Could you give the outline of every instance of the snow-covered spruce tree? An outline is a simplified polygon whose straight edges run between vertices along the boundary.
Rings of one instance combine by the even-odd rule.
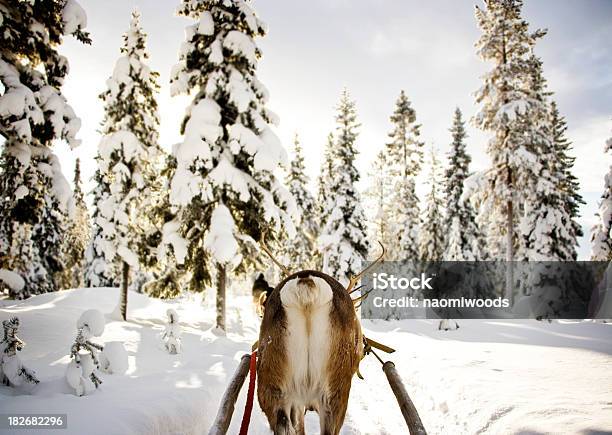
[[[276,122],[276,116],[265,107],[268,97],[267,91],[256,77],[256,66],[261,53],[253,39],[265,34],[264,25],[255,14],[249,2],[242,0],[184,0],[178,8],[178,14],[197,21],[186,28],[186,39],[181,48],[178,62],[171,74],[171,94],[190,94],[195,96],[187,110],[181,129],[184,139],[173,150],[178,164],[171,184],[170,202],[177,210],[175,231],[166,236],[176,241],[172,244],[178,263],[184,263],[191,276],[189,288],[201,292],[215,279],[217,290],[217,327],[225,329],[225,291],[228,269],[239,275],[245,275],[261,263],[257,243],[265,232],[267,240],[273,241],[285,227],[292,238],[294,230],[291,215],[295,213],[295,204],[290,194],[273,174],[279,165],[287,163],[287,154],[268,124]],[[177,249],[177,244],[182,241],[188,249]]]
[[[148,246],[159,246],[155,256],[150,256],[145,264],[147,268],[154,270],[154,279],[146,283],[143,287],[144,292],[154,297],[165,298],[175,298],[182,292],[182,283],[185,273],[182,265],[177,264],[175,252],[181,253],[186,251],[186,242],[178,234],[179,223],[170,202],[170,184],[176,169],[176,159],[171,153],[165,156],[165,162],[160,173],[160,178],[162,182],[158,197],[149,217],[153,225],[153,230],[147,234],[145,241]]]
[[[335,149],[334,138],[333,133],[330,132],[327,137],[327,141],[324,147],[324,150],[318,177],[317,178],[317,190],[316,201],[318,220],[321,229],[325,226],[328,217],[326,212],[329,208],[328,202],[332,200],[331,187],[333,183],[334,174],[336,173],[336,165],[334,149]],[[318,267],[322,267],[322,263],[320,263]]]
[[[308,188],[309,179],[305,172],[304,158],[302,149],[297,133],[294,140],[294,156],[291,162],[288,174],[286,180],[286,185],[296,201],[296,205],[300,216],[296,226],[297,232],[295,237],[286,241],[285,246],[289,261],[288,267],[292,270],[299,270],[316,268],[317,260],[315,255],[316,249],[316,238],[318,237],[319,229],[317,218],[316,204],[314,199]]]
[[[573,172],[575,157],[571,155],[572,147],[572,143],[566,138],[567,125],[565,119],[560,113],[555,101],[552,101],[550,105],[550,113],[551,131],[556,158],[558,162],[560,172],[559,176],[560,184],[558,188],[563,196],[562,202],[565,206],[568,214],[571,220],[571,234],[572,239],[576,240],[584,235],[580,223],[578,222],[580,206],[586,204],[579,192],[579,183]],[[577,260],[577,251],[573,249],[571,258],[564,258],[563,260]]]
[[[423,142],[419,140],[420,132],[420,125],[416,123],[416,113],[404,91],[402,90],[396,102],[396,107],[390,119],[394,129],[389,133],[390,141],[386,146],[387,161],[390,162],[388,169],[392,191],[390,202],[395,205],[390,217],[394,234],[391,238],[397,242],[391,247],[387,258],[398,260],[417,260],[419,255],[418,248],[419,226],[419,213],[418,206],[419,202],[415,189],[415,180],[421,168],[423,157]]]
[[[98,148],[98,166],[104,183],[108,183],[109,195],[97,206],[99,213],[96,217],[96,223],[101,227],[104,245],[102,250],[107,264],[118,260],[121,265],[121,285],[120,312],[123,319],[127,318],[127,293],[130,269],[137,270],[139,266],[138,248],[144,232],[139,220],[148,221],[142,215],[143,209],[149,210],[144,199],[152,195],[150,187],[156,170],[151,167],[157,160],[160,154],[157,129],[159,123],[155,98],[157,73],[151,71],[145,62],[148,57],[145,48],[146,36],[142,30],[138,13],[133,11],[128,32],[123,37],[124,43],[121,49],[122,56],[117,60],[112,76],[107,80],[108,90],[99,96],[104,103],[105,114],[102,124],[103,137]]]
[[[336,166],[330,188],[330,199],[325,203],[328,219],[319,238],[319,244],[325,257],[324,264],[324,271],[342,282],[347,282],[350,277],[360,271],[369,249],[369,242],[367,236],[366,219],[361,200],[356,184],[360,177],[355,165],[355,160],[357,153],[355,146],[358,125],[356,117],[355,104],[350,98],[349,92],[345,89],[342,93],[336,116],[336,139],[333,157],[336,162]]]
[[[58,279],[59,279],[60,288],[80,288],[83,284],[84,270],[85,260],[84,256],[89,240],[91,230],[90,228],[88,211],[84,199],[84,195],[81,186],[81,182],[80,159],[77,158],[75,166],[73,199],[74,197],[74,213],[72,218],[68,223],[68,227],[63,241],[62,250],[65,263],[65,268]]]
[[[393,228],[390,221],[390,213],[392,206],[390,202],[391,192],[392,192],[389,181],[387,154],[382,150],[377,153],[370,172],[371,183],[365,193],[375,215],[369,217],[370,225],[371,239],[380,242],[386,249],[390,249],[396,243],[390,238],[393,233]]]
[[[476,214],[470,202],[463,198],[464,184],[469,174],[469,165],[472,158],[467,154],[465,140],[467,136],[461,110],[456,108],[451,129],[452,139],[449,155],[449,164],[445,176],[446,206],[446,224],[450,226],[450,230],[447,234],[444,260],[451,261],[473,261],[486,259],[485,248],[486,242],[476,222]]]
[[[446,226],[444,222],[444,199],[442,193],[444,179],[440,162],[436,156],[436,151],[432,148],[430,156],[430,170],[428,182],[429,186],[429,191],[425,200],[425,207],[423,211],[418,243],[419,259],[423,261],[441,261],[444,254],[445,244]]]
[[[506,276],[505,297],[511,298],[514,285],[512,261],[516,259],[515,253],[524,239],[519,236],[517,229],[519,215],[522,211],[523,201],[527,196],[533,165],[536,159],[530,146],[530,137],[525,132],[528,117],[519,117],[527,108],[533,96],[527,85],[531,69],[529,57],[536,40],[544,35],[545,31],[538,30],[530,34],[527,22],[521,18],[522,0],[485,0],[485,9],[476,7],[475,15],[482,34],[476,44],[478,55],[485,61],[493,63],[492,69],[483,76],[484,84],[476,93],[476,101],[481,107],[473,122],[483,130],[491,133],[492,137],[486,148],[491,160],[491,167],[486,173],[487,180],[482,207],[489,211],[487,234],[488,252],[492,259],[506,259],[508,263]]]
[[[110,185],[108,179],[102,174],[99,163],[93,178],[94,184],[94,188],[92,192],[94,206],[92,216],[92,221],[90,241],[85,252],[85,259],[86,263],[84,279],[84,285],[87,287],[118,287],[120,282],[118,261],[107,262],[106,258],[104,253],[108,242],[104,234],[102,226],[106,221],[103,217],[99,205],[105,203],[110,196]],[[98,155],[95,160],[99,162],[100,156]]]
[[[575,234],[575,225],[570,216],[568,192],[564,191],[565,170],[562,166],[562,162],[556,152],[552,128],[548,98],[549,94],[542,72],[542,64],[539,58],[532,56],[529,61],[531,71],[525,87],[530,91],[531,97],[523,113],[518,115],[517,119],[523,122],[523,133],[527,141],[525,146],[533,156],[530,166],[522,171],[525,177],[521,182],[526,189],[519,230],[522,238],[517,255],[518,259],[532,261],[547,261],[570,260],[576,258],[577,241]]]
[[[599,205],[599,209],[596,215],[597,221],[592,229],[591,236],[591,259],[595,261],[612,261],[612,165],[608,172],[605,176],[604,185],[604,190]],[[604,152],[612,152],[612,137],[607,140],[604,148]]]
[[[24,297],[57,289],[54,276],[64,268],[60,252],[65,217],[72,205],[69,186],[62,174],[59,162],[51,149],[54,140],[65,140],[72,149],[80,143],[75,137],[81,123],[59,90],[69,69],[67,59],[56,51],[64,36],[71,34],[84,43],[90,43],[88,36],[83,30],[87,16],[75,0],[43,0],[35,2],[3,2],[0,12],[0,80],[3,91],[0,97],[0,134],[4,141],[0,158],[0,269],[11,262],[24,263],[24,261],[9,258],[7,250],[14,245],[13,237],[21,234],[12,232],[14,222],[30,227],[34,250],[18,250],[30,252],[31,269],[38,271],[35,276],[30,275],[26,280],[27,285],[19,295]]]

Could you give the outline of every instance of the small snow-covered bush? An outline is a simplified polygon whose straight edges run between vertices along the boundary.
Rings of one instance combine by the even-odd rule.
[[[69,385],[75,389],[77,395],[81,396],[94,390],[102,383],[101,379],[97,376],[96,371],[100,366],[97,353],[103,350],[103,346],[90,341],[92,337],[102,335],[105,327],[105,320],[103,315],[100,311],[92,309],[83,312],[77,321],[77,335],[74,343],[71,348],[70,356],[72,360],[68,366],[66,372],[66,379]]]
[[[168,318],[168,322],[165,328],[165,331],[160,335],[163,341],[166,349],[170,354],[177,354],[181,352],[181,328],[178,322],[178,315],[174,309],[168,309],[167,312]]]
[[[8,320],[4,320],[2,323],[4,330],[4,335],[0,345],[0,377],[4,385],[11,386],[20,386],[24,382],[38,385],[39,381],[36,377],[35,373],[27,368],[22,364],[21,360],[17,354],[17,352],[22,350],[25,344],[22,340],[17,337],[17,333],[19,325],[19,321],[16,316]]]

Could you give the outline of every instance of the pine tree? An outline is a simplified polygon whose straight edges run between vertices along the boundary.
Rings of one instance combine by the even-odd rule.
[[[608,261],[612,260],[612,165],[605,176],[604,189],[599,205],[599,210],[596,215],[597,221],[592,229],[591,236],[591,259],[595,261]],[[612,137],[605,143],[604,152],[608,152],[612,151]]]
[[[450,225],[444,257],[448,261],[469,261],[482,260],[486,258],[485,249],[485,240],[476,223],[476,214],[470,202],[462,197],[465,181],[470,174],[469,169],[471,157],[467,154],[465,140],[467,136],[461,110],[456,107],[451,130],[452,138],[451,149],[449,155],[449,164],[445,176],[446,198],[446,223]]]
[[[360,272],[369,248],[369,243],[367,237],[366,220],[359,193],[356,187],[360,177],[355,165],[355,160],[357,153],[355,146],[358,124],[356,118],[355,103],[350,98],[349,92],[345,89],[342,94],[337,110],[336,120],[337,124],[336,140],[333,157],[337,165],[333,175],[329,198],[327,198],[325,213],[329,216],[319,238],[319,244],[322,248],[325,256],[324,265],[324,271],[342,282],[347,282],[350,277]]]
[[[390,218],[392,222],[392,239],[396,241],[395,247],[391,247],[388,258],[400,260],[416,260],[418,256],[419,214],[417,205],[419,201],[415,189],[415,180],[421,168],[423,157],[423,142],[419,140],[420,132],[420,125],[416,123],[416,113],[406,95],[402,90],[396,104],[396,108],[390,119],[393,125],[393,130],[388,134],[391,140],[386,147],[387,161],[390,162],[388,169],[391,178],[392,194],[391,202],[394,206],[394,210]]]
[[[572,150],[572,144],[566,137],[567,125],[564,117],[562,117],[558,109],[555,101],[551,101],[550,110],[552,135],[556,158],[559,163],[560,177],[560,184],[558,188],[564,196],[562,201],[571,220],[571,227],[572,239],[576,240],[584,235],[580,223],[578,222],[580,206],[586,204],[579,192],[579,183],[577,179],[572,173],[575,161],[575,157],[570,154]],[[577,256],[576,250],[573,250],[573,255],[569,258],[564,258],[564,260],[576,260]]]
[[[518,218],[522,212],[523,200],[527,195],[535,161],[534,151],[530,145],[531,137],[525,133],[529,128],[529,119],[524,115],[533,96],[526,84],[531,70],[529,56],[536,41],[546,33],[542,29],[529,34],[528,23],[521,18],[522,0],[485,0],[486,9],[476,8],[476,19],[483,33],[476,44],[478,54],[483,60],[493,62],[493,67],[484,77],[484,85],[476,92],[476,102],[482,105],[474,120],[476,125],[493,136],[487,145],[487,152],[491,158],[491,167],[486,173],[488,183],[482,207],[489,211],[489,225],[487,229],[488,251],[493,259],[501,259],[505,256],[508,265],[506,276],[505,297],[511,300],[514,283],[512,261],[516,260],[516,251],[524,240],[517,232]]]
[[[286,242],[286,249],[289,255],[289,265],[290,270],[299,270],[316,268],[317,259],[315,255],[316,248],[315,242],[319,232],[319,228],[317,220],[317,213],[315,201],[308,189],[309,179],[305,172],[304,158],[301,145],[297,133],[294,140],[294,157],[291,162],[286,182],[289,190],[296,202],[300,217],[299,221],[296,226],[297,230],[296,236]]]
[[[107,261],[105,255],[106,246],[109,242],[103,231],[102,225],[106,222],[99,205],[105,204],[110,196],[110,185],[100,168],[100,155],[95,158],[99,165],[93,177],[94,184],[94,188],[92,192],[94,209],[93,207],[90,242],[87,247],[85,253],[86,266],[85,270],[84,283],[85,287],[118,287],[120,282],[119,277],[119,266],[118,261]]]
[[[176,159],[171,153],[165,157],[165,162],[159,175],[161,184],[158,195],[150,214],[150,220],[152,224],[152,230],[148,233],[143,241],[146,245],[146,250],[149,251],[149,246],[157,246],[155,257],[151,255],[145,259],[145,265],[149,270],[153,270],[154,278],[143,286],[143,291],[153,297],[165,298],[176,298],[181,292],[183,279],[185,275],[182,265],[177,264],[177,260],[186,249],[186,242],[176,232],[180,224],[170,202],[171,181],[176,169]]]
[[[371,204],[375,214],[370,218],[371,226],[372,240],[375,240],[383,244],[388,251],[395,243],[391,238],[392,232],[392,227],[390,221],[390,213],[393,206],[389,200],[392,191],[388,173],[388,167],[389,165],[385,151],[381,150],[377,154],[372,166],[370,174],[371,184],[365,193]]]
[[[523,174],[530,177],[522,182],[527,186],[519,229],[522,239],[518,253],[518,258],[533,261],[575,260],[577,243],[575,232],[575,224],[570,217],[570,198],[564,187],[566,171],[555,147],[548,98],[551,94],[547,90],[547,85],[542,73],[542,64],[539,58],[533,55],[530,59],[531,69],[529,79],[526,85],[532,95],[524,114],[518,116],[519,120],[524,120],[524,134],[528,140],[527,146],[534,157],[530,168]]]
[[[81,184],[80,159],[77,158],[75,166],[73,199],[75,204],[73,217],[69,220],[67,230],[62,247],[62,254],[65,261],[65,269],[59,278],[60,288],[78,288],[83,285],[85,253],[89,240],[90,232],[89,216],[82,189]]]
[[[325,211],[329,209],[328,201],[331,201],[332,197],[331,192],[332,181],[336,170],[336,163],[334,159],[334,148],[335,146],[333,133],[329,132],[324,149],[323,157],[317,179],[317,209],[320,228],[325,226],[328,217]]]
[[[440,163],[436,156],[436,152],[432,148],[430,156],[430,172],[428,181],[429,187],[429,192],[426,197],[425,208],[423,212],[418,244],[419,259],[423,261],[441,261],[444,253],[445,245],[445,229],[443,219],[444,214],[442,190],[443,182],[443,177]]]
[[[31,267],[37,273],[24,278],[27,284],[19,297],[56,290],[55,275],[64,269],[60,251],[66,213],[71,210],[70,189],[62,174],[58,159],[52,152],[52,143],[56,140],[65,140],[71,148],[79,145],[76,135],[81,124],[60,90],[68,70],[68,60],[56,51],[65,35],[73,34],[80,42],[89,43],[88,35],[83,30],[86,23],[86,14],[76,1],[41,0],[36,2],[12,2],[3,4],[0,25],[0,80],[3,90],[0,100],[0,133],[4,141],[0,158],[0,269],[11,263],[25,264],[25,259],[10,258],[8,251],[28,253]],[[26,244],[21,232],[13,233],[13,223],[28,227],[34,247],[15,250],[15,240]]]
[[[484,130],[492,133],[493,137],[488,144],[487,151],[492,160],[492,166],[488,174],[490,195],[487,199],[493,203],[490,230],[495,236],[490,238],[492,244],[489,248],[493,258],[502,258],[504,251],[507,261],[515,260],[515,250],[519,242],[516,230],[518,216],[521,208],[520,198],[524,198],[526,186],[521,184],[524,168],[531,165],[528,157],[532,154],[526,142],[524,119],[520,119],[517,115],[525,112],[531,93],[525,86],[525,80],[530,75],[529,55],[534,44],[545,32],[540,30],[529,34],[527,22],[521,18],[522,0],[507,0],[501,1],[485,0],[486,9],[476,8],[476,18],[483,33],[477,43],[478,53],[483,60],[492,62],[494,66],[484,77],[484,84],[476,95],[476,101],[482,105],[481,110],[475,118],[475,123]]]
[[[173,150],[178,164],[171,184],[170,203],[178,209],[176,231],[171,234],[175,240],[185,240],[186,252],[174,253],[191,273],[190,290],[203,291],[216,273],[217,301],[217,326],[225,330],[225,289],[228,269],[239,275],[243,275],[258,266],[261,261],[256,243],[261,240],[263,233],[272,242],[285,226],[291,238],[294,230],[290,215],[296,211],[290,194],[273,174],[279,165],[288,163],[286,152],[268,124],[276,123],[276,116],[266,108],[268,93],[256,76],[256,66],[261,54],[253,39],[265,34],[264,26],[246,0],[183,0],[177,14],[197,21],[186,28],[186,39],[180,51],[179,62],[173,69],[171,80],[171,93],[195,95],[180,129],[185,138]]]
[[[152,195],[151,191],[155,170],[151,167],[157,160],[160,154],[157,129],[159,123],[155,95],[158,88],[156,81],[158,74],[151,71],[145,62],[148,57],[145,47],[146,36],[141,29],[139,12],[133,12],[128,32],[123,37],[124,43],[121,49],[122,56],[117,60],[112,76],[107,80],[108,90],[99,96],[104,103],[105,113],[102,125],[103,137],[98,148],[98,164],[103,183],[108,184],[109,195],[98,205],[99,213],[96,217],[96,223],[101,227],[105,245],[103,251],[106,262],[120,261],[121,265],[121,295],[120,304],[121,316],[125,320],[127,316],[127,293],[130,269],[137,270],[139,266],[138,247],[144,231],[140,224],[143,209],[149,211],[142,200]]]

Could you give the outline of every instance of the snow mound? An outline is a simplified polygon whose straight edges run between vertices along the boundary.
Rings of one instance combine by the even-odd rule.
[[[24,288],[25,284],[24,280],[18,273],[4,269],[0,269],[0,281],[4,282],[9,288],[15,292],[20,292]]]
[[[100,367],[102,371],[111,374],[124,374],[128,369],[128,354],[121,342],[111,342],[105,344],[103,350],[100,355]]]
[[[99,310],[91,309],[84,312],[80,317],[77,322],[77,330],[85,327],[89,328],[92,335],[98,337],[102,335],[104,331],[105,327],[105,321],[104,316]]]

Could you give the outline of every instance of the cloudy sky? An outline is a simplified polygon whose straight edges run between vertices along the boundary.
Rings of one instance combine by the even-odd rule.
[[[264,55],[258,69],[260,79],[270,90],[270,107],[280,116],[281,122],[277,132],[286,146],[290,146],[294,132],[298,132],[306,152],[306,162],[311,178],[316,177],[326,136],[334,127],[334,109],[342,88],[347,87],[356,101],[359,119],[362,125],[358,143],[360,154],[357,164],[365,175],[375,154],[384,145],[390,126],[388,119],[400,90],[404,89],[411,100],[422,128],[423,140],[443,154],[447,152],[452,111],[458,105],[468,120],[476,111],[473,94],[481,83],[480,76],[490,67],[477,58],[473,45],[480,35],[474,17],[474,0],[440,0],[425,2],[409,0],[258,0],[253,3],[259,15],[268,25],[269,33],[259,43]],[[584,0],[580,2],[563,2],[552,0],[527,0],[523,14],[533,28],[547,28],[550,32],[537,46],[537,53],[543,58],[545,73],[562,113],[566,116],[577,159],[575,171],[587,203],[582,212],[582,224],[590,229],[605,173],[612,162],[603,153],[604,140],[612,133],[612,2],[605,0]],[[159,96],[162,144],[168,149],[180,140],[179,125],[189,98],[169,96],[169,74],[184,36],[183,28],[191,21],[174,15],[178,0],[79,0],[88,15],[88,27],[94,44],[85,47],[68,38],[60,51],[69,58],[71,70],[63,91],[82,120],[81,147],[72,153],[59,144],[58,148],[65,174],[70,178],[76,156],[81,158],[85,176],[92,176],[95,168],[93,159],[99,139],[97,129],[102,118],[102,105],[96,96],[101,92],[119,54],[122,33],[127,29],[131,10],[137,6],[142,15],[142,23],[149,36],[150,65],[160,73],[161,92]],[[468,151],[473,155],[473,171],[485,168],[488,160],[484,150],[488,136],[469,125]],[[585,259],[589,248],[586,239],[581,242],[580,256]]]

